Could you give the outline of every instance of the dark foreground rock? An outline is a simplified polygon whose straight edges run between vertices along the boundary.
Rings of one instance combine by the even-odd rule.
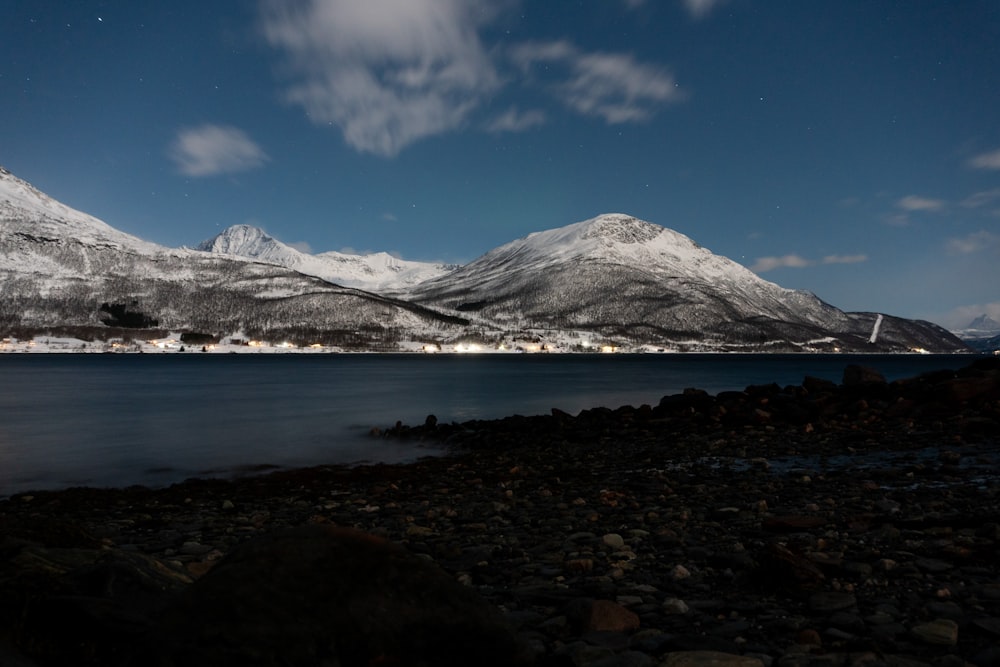
[[[893,383],[853,370],[841,385],[808,379],[799,387],[760,386],[713,396],[692,390],[647,406],[461,424],[436,423],[389,429],[399,436],[450,441],[455,454],[401,466],[320,467],[236,480],[193,480],[165,489],[78,489],[16,496],[0,504],[0,664],[52,665],[203,664],[307,665],[446,664],[451,654],[471,656],[462,664],[617,665],[851,666],[1000,665],[1000,377],[1000,363],[983,359],[966,368]],[[363,531],[372,538],[329,532],[329,525]]]

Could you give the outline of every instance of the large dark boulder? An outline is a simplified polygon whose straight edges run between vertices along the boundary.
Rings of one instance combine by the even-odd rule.
[[[360,665],[516,665],[516,638],[496,609],[430,562],[384,540],[356,531],[317,525],[308,525],[263,536],[237,547],[215,567],[178,597],[159,618],[159,629],[148,643],[148,651],[137,656],[134,664],[167,667],[277,666]]]

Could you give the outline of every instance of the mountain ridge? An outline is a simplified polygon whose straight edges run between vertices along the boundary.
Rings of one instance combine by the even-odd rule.
[[[385,254],[350,256],[339,253],[304,254],[252,226],[233,226],[194,249],[168,249],[119,232],[101,221],[59,203],[4,170],[0,174],[0,275],[5,277],[12,298],[0,306],[0,326],[100,325],[99,304],[115,304],[161,326],[232,334],[348,340],[357,345],[389,349],[406,340],[438,343],[471,339],[496,344],[518,338],[548,336],[570,347],[592,341],[609,341],[630,349],[749,351],[903,351],[923,348],[938,351],[963,351],[966,347],[938,326],[879,314],[845,313],[808,292],[786,289],[763,279],[736,262],[707,250],[679,232],[618,212],[531,234],[493,249],[462,267],[402,261]]]
[[[197,245],[195,249],[199,251],[247,258],[272,263],[299,271],[339,285],[369,290],[383,290],[400,289],[446,273],[453,268],[445,264],[404,260],[383,252],[360,255],[330,251],[317,254],[302,252],[276,239],[260,228],[244,224],[230,226],[219,234]]]

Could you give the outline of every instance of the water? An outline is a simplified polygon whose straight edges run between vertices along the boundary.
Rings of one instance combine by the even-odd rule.
[[[192,355],[0,355],[0,497],[24,491],[79,486],[165,485],[194,476],[220,476],[256,471],[268,466],[290,467],[325,463],[402,462],[438,452],[418,446],[368,437],[370,428],[392,426],[397,420],[416,425],[433,413],[443,422],[547,413],[554,407],[573,414],[589,407],[654,404],[663,396],[694,386],[714,393],[764,383],[800,384],[806,374],[840,382],[844,366],[857,362],[874,367],[890,380],[940,368],[957,368],[973,361],[968,356],[724,355]]]

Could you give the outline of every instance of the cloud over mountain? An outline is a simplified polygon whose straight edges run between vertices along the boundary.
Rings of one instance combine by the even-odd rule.
[[[629,53],[588,52],[568,42],[486,43],[483,38],[505,4],[460,0],[371,0],[361,3],[350,0],[263,0],[260,20],[261,32],[266,43],[284,56],[284,99],[302,108],[314,123],[338,126],[346,143],[357,151],[391,158],[416,141],[462,129],[506,87],[522,93],[535,83],[571,111],[613,124],[647,120],[661,108],[686,98],[668,68],[638,61]],[[521,131],[543,124],[547,115],[537,108],[523,112],[513,107],[480,125],[490,132]],[[547,70],[544,80],[537,79],[539,69]],[[520,72],[506,72],[513,64]]]
[[[262,166],[268,159],[266,154],[246,133],[234,127],[219,125],[207,124],[199,126],[180,129],[168,153],[184,176],[203,177],[249,170]]]

